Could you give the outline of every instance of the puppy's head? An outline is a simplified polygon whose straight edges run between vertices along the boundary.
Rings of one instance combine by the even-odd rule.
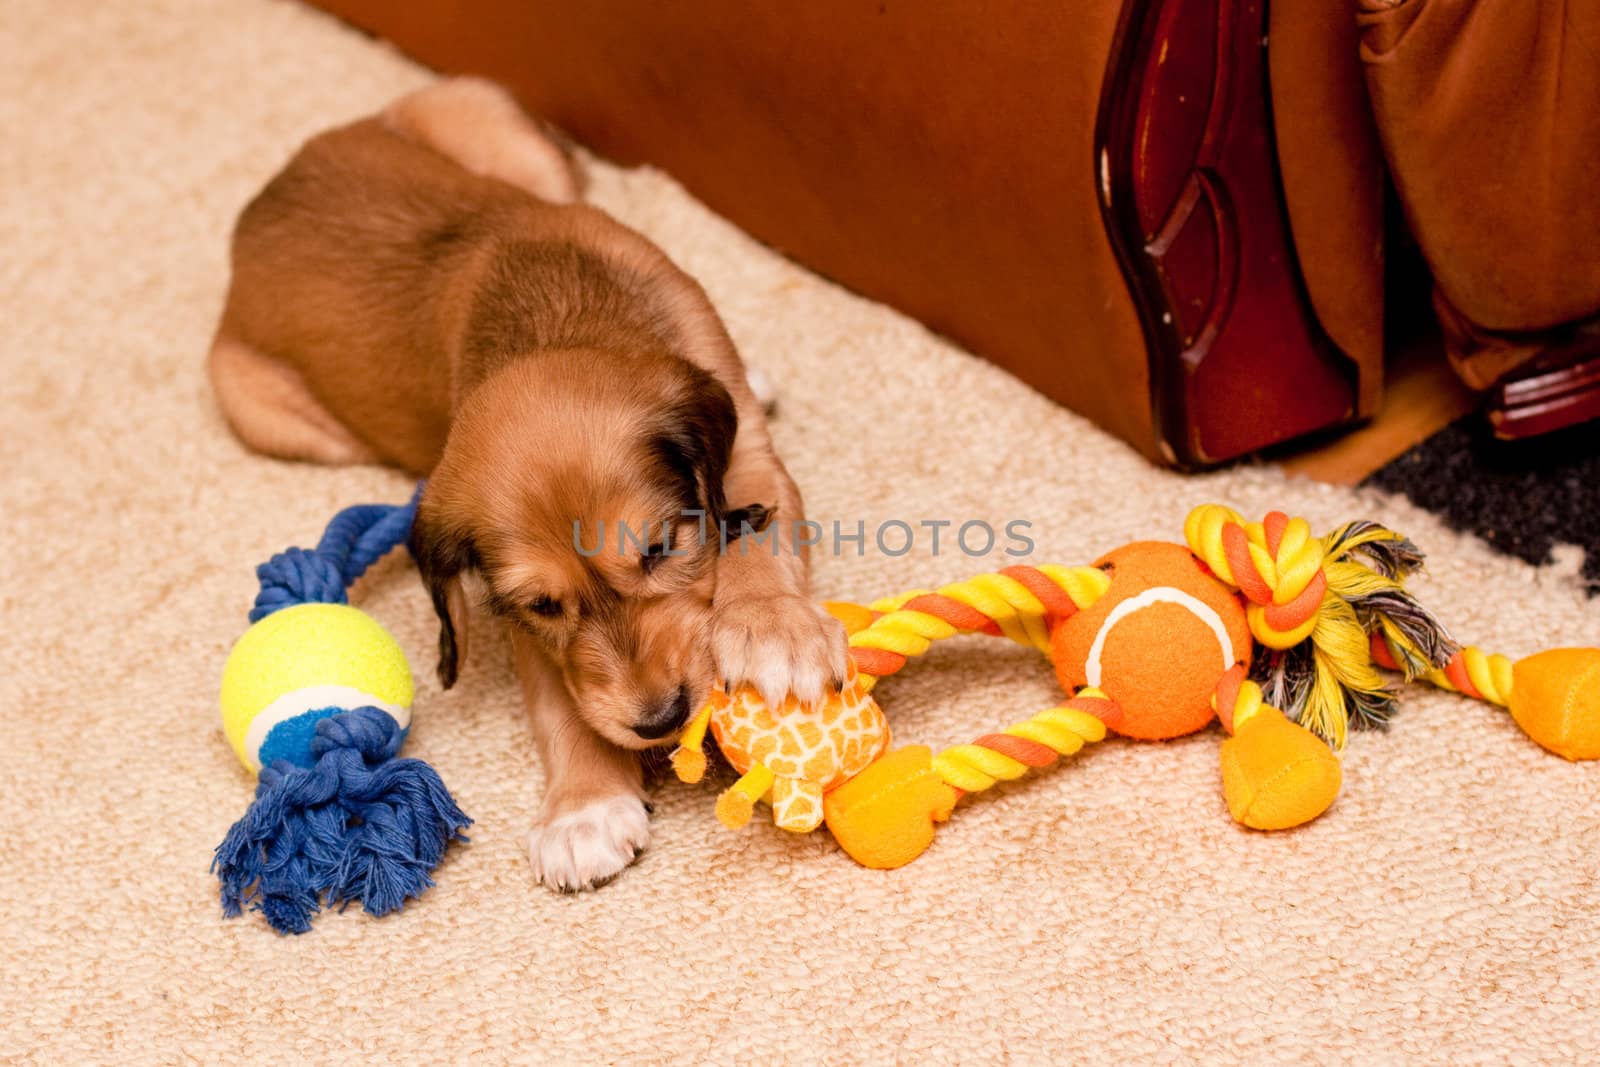
[[[720,520],[725,510],[722,484],[738,423],[732,399],[709,374],[677,357],[552,353],[511,365],[479,385],[463,402],[453,422],[444,453],[424,492],[410,543],[441,623],[439,677],[448,689],[465,658],[465,599],[460,580],[470,570],[481,576],[487,607],[534,637],[558,667],[581,716],[601,735],[624,747],[643,748],[671,737],[703,699],[713,678],[707,641]]]

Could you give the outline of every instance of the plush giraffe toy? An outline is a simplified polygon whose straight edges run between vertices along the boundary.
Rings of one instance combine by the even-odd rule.
[[[687,728],[671,762],[682,781],[699,782],[707,765],[701,748],[708,726],[725,757],[743,776],[719,798],[715,811],[721,823],[735,829],[749,822],[756,801],[770,799],[776,825],[798,833],[813,830],[824,821],[824,793],[861,773],[878,758],[890,742],[887,722],[859,675],[853,674],[841,691],[813,709],[802,707],[791,696],[775,713],[753,688],[745,687],[731,695],[718,688]]]
[[[708,729],[741,777],[717,802],[718,818],[730,827],[747,823],[757,799],[770,798],[779,827],[806,832],[824,820],[847,853],[868,867],[899,867],[923,852],[962,796],[1025,775],[1112,733],[1154,741],[1196,732],[1218,718],[1229,735],[1221,747],[1222,792],[1234,820],[1256,829],[1286,829],[1315,819],[1330,806],[1341,788],[1340,750],[1352,725],[1382,724],[1395,700],[1378,667],[1509,708],[1518,725],[1543,746],[1572,760],[1600,758],[1600,649],[1554,649],[1517,662],[1458,645],[1402,585],[1423,559],[1409,539],[1370,522],[1349,523],[1318,539],[1304,521],[1274,512],[1256,524],[1223,507],[1208,504],[1189,514],[1184,543],[1140,542],[1117,549],[1089,567],[1017,566],[932,591],[919,590],[873,603],[827,605],[849,630],[854,672],[843,690],[812,711],[788,702],[774,714],[752,689],[715,693],[688,727],[672,762],[681,779],[697,782],[705,772],[703,742]],[[1048,654],[1070,699],[1014,725],[937,754],[918,744],[889,751],[889,726],[869,694],[878,678],[897,672],[937,640],[970,632],[1002,636]]]

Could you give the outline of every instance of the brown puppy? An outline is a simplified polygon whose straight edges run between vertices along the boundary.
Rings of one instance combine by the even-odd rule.
[[[273,456],[336,464],[384,462],[429,476],[411,543],[441,621],[439,677],[448,688],[466,657],[466,578],[476,574],[488,609],[507,624],[548,781],[529,851],[536,877],[556,889],[591,887],[619,873],[649,839],[637,749],[670,741],[716,677],[815,700],[846,671],[843,631],[809,600],[799,493],[773,450],[763,413],[727,333],[700,287],[646,240],[597,210],[574,203],[577,184],[564,155],[493,85],[457,79],[411,94],[379,115],[314,137],[244,210],[234,233],[232,282],[208,366],[221,409],[244,442]],[[720,546],[719,519],[730,523],[728,547]],[[745,525],[767,537],[738,536]]]

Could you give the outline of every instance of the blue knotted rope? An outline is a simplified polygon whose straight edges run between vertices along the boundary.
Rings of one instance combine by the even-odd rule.
[[[334,517],[314,550],[291,547],[255,569],[261,586],[248,619],[254,623],[280,609],[303,603],[348,603],[348,588],[378,560],[406,540],[412,527],[421,493],[421,486],[406,505],[357,505],[344,509]]]
[[[278,759],[261,769],[254,802],[217,848],[211,866],[220,879],[223,913],[231,918],[250,905],[281,933],[304,933],[322,906],[342,908],[354,901],[375,916],[387,915],[434,884],[431,875],[451,840],[467,840],[462,832],[473,821],[461,811],[435,771],[421,760],[397,757],[407,733],[390,713],[372,705],[350,709],[324,708],[304,713],[316,720],[309,767]],[[406,505],[358,505],[338,512],[314,550],[290,548],[256,569],[261,586],[249,618],[253,624],[279,610],[303,603],[347,603],[348,588],[379,559],[408,539],[422,486]]]

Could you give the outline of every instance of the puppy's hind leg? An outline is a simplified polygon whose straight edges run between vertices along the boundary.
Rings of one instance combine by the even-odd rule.
[[[381,114],[388,127],[450,158],[468,171],[512,184],[547,202],[563,204],[577,201],[581,187],[567,153],[531,119],[502,87],[483,79],[462,77],[442,81],[398,99]]]
[[[379,462],[379,457],[339,422],[315,398],[298,373],[247,344],[219,334],[209,354],[207,368],[220,407],[237,436],[250,448],[274,457],[333,465],[349,465]]]

